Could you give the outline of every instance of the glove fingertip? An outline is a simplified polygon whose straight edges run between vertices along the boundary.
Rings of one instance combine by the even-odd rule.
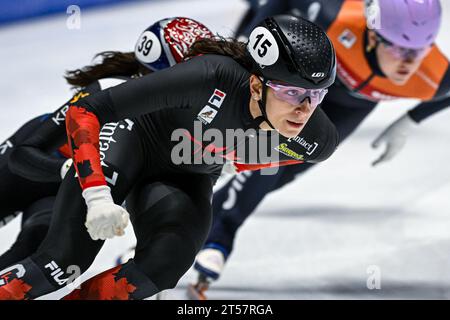
[[[380,164],[385,161],[386,155],[387,154],[383,154],[382,156],[375,161],[374,162],[374,166],[378,166]]]

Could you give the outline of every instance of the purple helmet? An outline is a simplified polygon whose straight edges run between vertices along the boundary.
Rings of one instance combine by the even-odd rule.
[[[441,21],[441,6],[439,0],[366,0],[367,19],[375,31],[387,40],[396,45],[407,48],[415,49],[427,47],[433,43],[439,30]]]

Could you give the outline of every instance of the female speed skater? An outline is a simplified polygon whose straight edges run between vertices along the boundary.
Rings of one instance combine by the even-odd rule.
[[[210,228],[212,187],[223,167],[223,157],[239,161],[239,146],[250,140],[259,142],[267,131],[276,130],[288,139],[297,137],[326,94],[329,86],[335,81],[336,61],[332,43],[321,29],[305,19],[285,15],[266,18],[251,32],[249,44],[223,39],[203,39],[194,43],[188,60],[172,67],[88,96],[71,105],[66,114],[66,126],[74,164],[63,180],[56,198],[50,230],[37,252],[2,272],[4,282],[0,287],[0,299],[32,299],[59,289],[69,283],[68,267],[77,266],[82,273],[90,266],[106,239],[122,235],[129,219],[133,225],[137,241],[135,257],[124,264],[93,277],[65,299],[142,299],[174,286],[192,264],[196,255],[203,245]],[[118,128],[121,118],[132,122],[131,130],[114,130],[107,145],[101,139],[101,125],[114,122]],[[224,136],[232,129],[251,133],[233,136],[231,144],[206,136],[214,131]],[[198,136],[197,129],[206,129],[205,135]],[[126,199],[127,211],[119,205]],[[179,146],[189,146],[186,151]],[[253,164],[261,164],[259,158]]]
[[[76,93],[69,101],[52,113],[38,117],[26,123],[11,137],[2,144],[6,148],[0,154],[0,194],[1,200],[0,219],[6,223],[19,212],[23,212],[21,231],[12,247],[0,256],[0,270],[34,253],[45,237],[49,228],[55,198],[61,182],[72,163],[67,143],[67,136],[65,128],[65,116],[70,103],[74,103],[81,98],[134,78],[169,67],[182,60],[190,47],[196,40],[213,37],[212,32],[199,22],[188,18],[177,17],[160,20],[149,27],[141,34],[136,44],[134,52],[125,53],[112,51],[100,53],[95,57],[101,57],[102,61],[95,65],[69,72],[66,78],[69,83],[77,89]],[[111,125],[104,128],[105,132],[111,129]],[[125,121],[126,127],[130,125]]]
[[[449,62],[434,43],[440,27],[441,17],[441,6],[438,0],[415,1],[403,0],[356,1],[352,0],[314,1],[269,1],[258,7],[253,21],[248,24],[245,35],[252,29],[256,21],[270,15],[290,12],[307,18],[325,29],[336,49],[337,61],[337,80],[330,89],[321,107],[336,126],[342,141],[348,137],[381,101],[403,98],[414,98],[422,101],[419,105],[389,127],[374,143],[374,147],[386,143],[387,149],[373,165],[389,160],[404,144],[408,132],[422,120],[450,105],[450,79]],[[295,179],[297,175],[305,171],[313,165],[306,164],[280,168],[277,175],[264,175],[258,172],[251,172],[238,174],[214,194],[213,205],[214,219],[212,229],[204,247],[196,259],[195,268],[199,273],[199,282],[190,288],[196,298],[205,299],[204,293],[210,282],[218,279],[233,248],[233,243],[238,229],[256,208],[267,194],[284,186]]]
[[[186,18],[171,18],[160,20],[145,30],[137,41],[134,53],[107,52],[99,54],[103,59],[98,65],[69,72],[67,79],[70,84],[78,89],[76,94],[65,104],[52,113],[40,116],[23,125],[15,134],[3,143],[4,151],[0,155],[0,167],[2,206],[0,212],[2,216],[1,226],[7,223],[21,211],[22,215],[21,231],[12,247],[0,256],[0,270],[34,253],[45,237],[49,228],[54,200],[61,181],[72,163],[66,142],[65,116],[69,103],[74,103],[80,98],[150,72],[161,70],[181,61],[194,41],[200,39],[212,36],[212,32],[199,22]],[[313,154],[309,155],[304,147],[286,142],[296,154],[301,155],[302,161],[309,162],[323,161],[332,154],[337,144],[337,134],[332,126],[322,124],[328,121],[322,111],[317,110],[300,134],[296,139],[315,140],[317,144],[317,151]],[[241,164],[242,170],[250,168]],[[155,43],[150,48],[151,40]],[[111,127],[107,125],[105,132]]]

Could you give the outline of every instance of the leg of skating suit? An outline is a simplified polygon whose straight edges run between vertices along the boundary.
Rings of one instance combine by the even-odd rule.
[[[229,253],[232,251],[234,238],[238,229],[252,213],[267,194],[282,187],[288,183],[292,182],[296,176],[304,172],[314,165],[309,163],[302,164],[281,167],[276,175],[264,175],[259,171],[242,173],[236,176],[223,187],[214,194],[213,201],[213,226],[208,237],[207,243],[215,243],[220,245]],[[333,104],[328,104],[321,107],[335,125],[339,133],[341,142],[347,138],[374,108],[363,107],[359,108],[338,106]]]
[[[264,175],[259,171],[251,171],[240,173],[233,178],[225,185],[214,193],[213,200],[213,225],[207,240],[207,244],[212,242],[222,246],[227,252],[231,252],[233,248],[233,240],[238,229],[264,198],[268,194],[275,189],[277,183],[286,167],[281,167],[276,175]]]
[[[22,260],[36,252],[36,251],[46,236],[50,225],[55,197],[48,197],[37,201],[23,211],[22,217],[21,230],[16,240],[10,249],[0,256],[0,271],[5,268]]]
[[[178,281],[191,266],[197,253],[201,248],[209,231],[211,220],[211,198],[212,182],[208,176],[189,176],[177,175],[171,178],[166,176],[161,182],[143,183],[135,187],[131,195],[127,199],[127,207],[130,213],[137,240],[135,258],[122,265],[107,271],[85,282],[80,289],[72,292],[65,300],[86,299],[113,299],[128,300],[143,299],[151,296],[163,290],[175,287]]]
[[[8,267],[0,272],[0,299],[32,299],[57,290],[67,284],[69,279],[74,279],[76,274],[85,272],[92,263],[103,244],[103,241],[93,241],[86,230],[85,223],[87,209],[81,193],[81,188],[75,175],[75,171],[72,167],[63,181],[56,197],[52,219],[49,231],[46,237],[36,253],[12,266]],[[144,155],[140,139],[134,128],[125,123],[120,125],[103,126],[102,133],[105,138],[101,145],[105,164],[103,170],[110,186],[115,203],[122,203],[125,198],[140,177],[142,173]]]
[[[9,156],[15,146],[21,143],[29,137],[41,124],[43,115],[26,123],[12,136],[2,143],[0,143],[0,228],[26,208],[36,201],[45,197],[56,195],[60,183],[41,183],[30,181],[12,173],[9,169],[8,164]]]

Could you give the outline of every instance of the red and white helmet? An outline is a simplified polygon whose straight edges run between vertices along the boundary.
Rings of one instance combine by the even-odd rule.
[[[192,19],[183,17],[177,17],[173,18],[169,18],[158,21],[146,29],[140,36],[135,47],[135,55],[138,61],[150,69],[154,71],[160,70],[171,66],[182,61],[194,42],[200,39],[209,38],[213,37],[213,33],[205,26],[201,23]]]

